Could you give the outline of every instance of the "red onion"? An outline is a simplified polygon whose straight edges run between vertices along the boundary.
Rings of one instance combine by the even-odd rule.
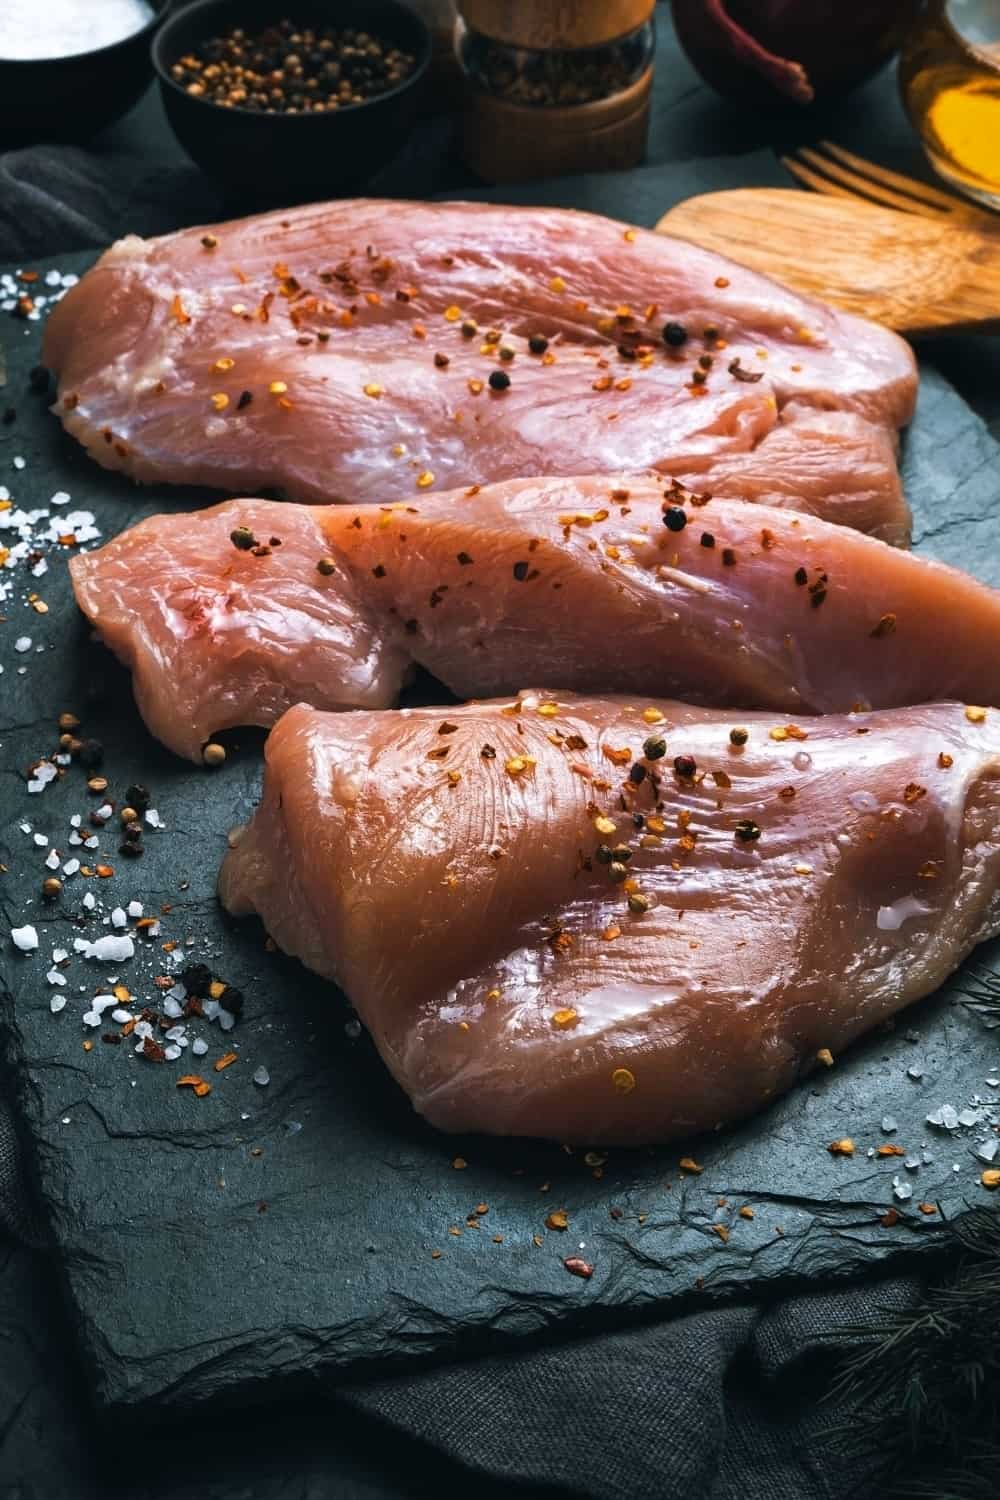
[[[845,92],[877,70],[895,52],[923,0],[796,0],[673,0],[674,21],[681,45],[706,82],[727,97],[754,103],[784,99],[803,105],[823,97]]]

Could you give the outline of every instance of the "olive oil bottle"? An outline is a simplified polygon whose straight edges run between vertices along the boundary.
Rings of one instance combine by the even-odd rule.
[[[900,62],[900,84],[905,107],[921,138],[927,157],[937,173],[964,193],[1000,210],[1000,0],[931,0],[906,44]]]

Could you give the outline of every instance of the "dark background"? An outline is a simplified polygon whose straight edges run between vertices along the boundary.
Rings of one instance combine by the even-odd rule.
[[[846,1412],[819,1402],[839,1354],[853,1343],[852,1328],[885,1307],[911,1308],[921,1293],[916,1279],[898,1277],[775,1304],[747,1303],[578,1343],[340,1390],[324,1389],[248,1414],[213,1410],[148,1429],[137,1415],[105,1427],[95,1416],[61,1306],[58,1273],[45,1251],[0,1238],[0,1494],[7,1500],[87,1500],[98,1495],[167,1500],[197,1494],[211,1500],[309,1500],[437,1493],[666,1496],[800,1500],[873,1492],[869,1463],[847,1459],[836,1429]],[[668,18],[661,16],[654,110],[647,165],[632,173],[491,193],[498,198],[565,203],[651,224],[674,200],[711,187],[783,181],[771,147],[828,136],[883,162],[927,176],[888,71],[824,117],[768,121],[722,105],[699,81],[674,44]],[[129,229],[151,234],[219,216],[228,207],[174,144],[152,93],[130,116],[87,147],[28,148],[0,155],[0,260],[7,263],[104,243]],[[477,189],[454,155],[447,120],[429,120],[374,189],[413,197]],[[1000,436],[1000,358],[989,340],[946,340],[925,351]]]

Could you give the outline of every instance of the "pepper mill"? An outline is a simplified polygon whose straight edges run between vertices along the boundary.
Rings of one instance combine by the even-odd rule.
[[[454,44],[464,80],[462,138],[464,162],[485,181],[500,182],[574,172],[625,169],[642,160],[647,136],[655,41],[654,0],[459,0]]]

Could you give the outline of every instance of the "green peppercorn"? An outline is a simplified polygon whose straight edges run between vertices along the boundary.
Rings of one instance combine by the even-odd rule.
[[[747,743],[749,737],[749,733],[747,729],[743,727],[733,727],[729,733],[729,739],[732,746],[741,747]]]
[[[629,893],[627,900],[628,907],[631,912],[635,914],[642,914],[646,913],[651,909],[651,903],[650,898],[640,891]]]
[[[595,851],[595,857],[600,864],[609,865],[612,861],[613,857],[611,848],[605,844],[600,844]]]
[[[614,883],[622,883],[627,878],[628,874],[627,866],[623,863],[614,860],[609,867],[609,876]]]

